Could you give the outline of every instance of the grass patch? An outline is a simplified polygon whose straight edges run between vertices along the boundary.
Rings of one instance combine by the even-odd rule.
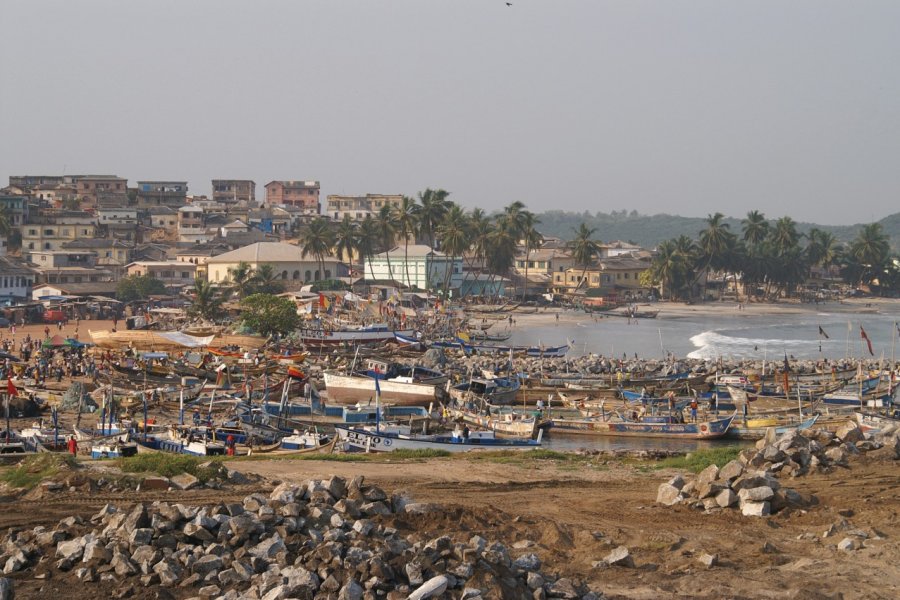
[[[480,460],[502,464],[525,464],[540,461],[551,461],[570,464],[591,462],[591,457],[545,449],[535,449],[526,451],[516,450],[462,453],[459,457],[476,460]]]
[[[62,468],[75,466],[76,462],[74,458],[67,454],[53,453],[48,452],[27,457],[17,466],[8,470],[0,475],[0,479],[16,488],[33,488],[45,478],[50,477],[58,473]]]
[[[121,468],[124,472],[139,473],[153,473],[165,477],[172,477],[180,474],[187,473],[196,477],[204,483],[218,474],[222,466],[220,461],[214,461],[212,465],[207,467],[200,467],[201,464],[210,462],[208,458],[188,455],[159,452],[155,453],[141,454],[131,457],[119,459]]]
[[[698,473],[710,465],[714,464],[721,467],[732,460],[736,459],[743,449],[743,446],[723,446],[714,448],[695,451],[684,456],[664,459],[657,463],[657,468],[668,468],[688,470],[693,472]]]

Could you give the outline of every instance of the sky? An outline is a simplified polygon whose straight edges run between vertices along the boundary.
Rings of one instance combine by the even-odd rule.
[[[519,199],[532,210],[629,211],[701,216],[718,211],[741,218],[750,210],[824,224],[868,223],[900,210],[900,1],[512,0],[513,7],[500,0],[78,0],[0,0],[0,186],[10,174],[117,174],[130,180],[187,180],[192,193],[209,194],[211,178],[254,179],[261,198],[264,184],[275,179],[320,180],[323,204],[327,194],[416,193],[428,187],[447,189],[458,204],[492,210]]]

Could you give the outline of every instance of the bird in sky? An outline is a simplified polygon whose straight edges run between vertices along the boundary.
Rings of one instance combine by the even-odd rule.
[[[512,3],[510,2],[506,2],[507,7],[508,6],[512,6]]]

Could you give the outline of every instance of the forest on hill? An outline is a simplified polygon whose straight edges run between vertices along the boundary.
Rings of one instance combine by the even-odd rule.
[[[572,212],[554,210],[535,214],[539,222],[537,229],[545,236],[557,237],[567,240],[572,238],[576,229],[583,223],[596,230],[594,237],[605,242],[617,240],[629,241],[647,248],[653,248],[662,241],[684,235],[694,238],[706,227],[706,219],[699,217],[686,217],[666,214],[642,215],[635,211],[620,210],[608,213]],[[839,242],[849,243],[855,238],[864,224],[833,226],[798,222],[796,226],[799,233],[806,234],[814,227],[833,234]],[[900,252],[900,213],[895,213],[877,221],[889,239],[893,252]],[[723,222],[729,225],[730,231],[741,234],[743,218],[726,217]],[[774,224],[775,219],[771,219],[769,224]]]

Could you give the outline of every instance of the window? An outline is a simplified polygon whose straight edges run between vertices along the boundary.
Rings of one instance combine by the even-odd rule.
[[[46,255],[42,255],[41,257],[41,261],[44,262],[46,262],[46,257],[47,259]]]
[[[331,271],[327,269],[325,271],[325,279],[330,279],[331,277]]]
[[[311,278],[311,272],[310,270],[306,270],[305,273],[305,277],[304,281],[309,281]]]
[[[34,229],[29,229],[29,235],[36,235],[36,230]]]
[[[282,280],[287,280],[288,278],[288,272],[285,270],[284,270],[281,275]]]
[[[54,235],[54,230],[52,229],[45,229],[44,231],[44,235],[46,235],[50,236]]]
[[[298,280],[300,277],[300,272],[299,270],[295,270],[293,273],[293,277],[292,275],[293,280]]]

